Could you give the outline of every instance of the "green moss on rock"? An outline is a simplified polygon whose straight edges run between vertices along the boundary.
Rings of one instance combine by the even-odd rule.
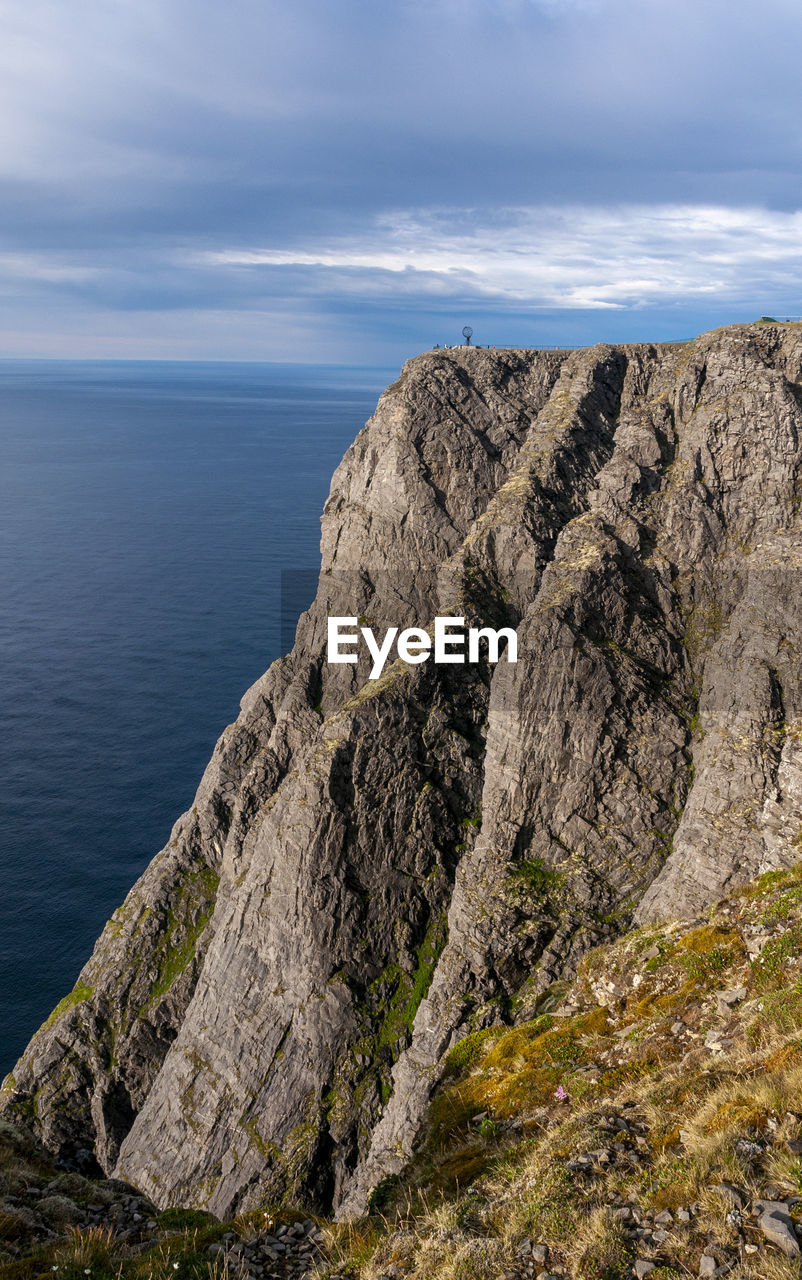
[[[94,992],[94,988],[79,981],[71,992],[58,1003],[40,1030],[46,1030],[53,1026],[62,1015],[78,1005],[92,999]]]

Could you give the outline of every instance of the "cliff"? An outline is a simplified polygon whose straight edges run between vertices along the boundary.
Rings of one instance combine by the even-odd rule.
[[[796,861],[802,824],[801,598],[798,591],[802,334],[798,327],[760,324],[719,330],[685,345],[600,347],[574,352],[450,350],[410,360],[336,471],[323,517],[319,590],[291,650],[245,695],[240,718],[223,733],[189,812],[106,927],[76,985],[34,1038],[2,1089],[2,1108],[31,1125],[44,1145],[64,1156],[89,1147],[103,1169],[138,1186],[159,1206],[190,1203],[222,1214],[288,1196],[351,1213],[362,1211],[373,1186],[406,1164],[449,1050],[469,1032],[532,1018],[552,984],[573,976],[585,952],[635,923],[694,913],[754,875]],[[328,615],[358,615],[378,630],[454,614],[517,629],[519,663],[472,667],[394,664],[370,682],[365,667],[329,666],[324,659]]]

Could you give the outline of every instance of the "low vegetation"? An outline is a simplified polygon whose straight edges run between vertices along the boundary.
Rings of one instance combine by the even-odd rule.
[[[497,1027],[473,1033],[450,1050],[440,1088],[432,1102],[425,1140],[402,1177],[388,1180],[374,1193],[371,1218],[359,1226],[327,1228],[331,1258],[316,1276],[407,1277],[411,1280],[492,1280],[502,1277],[557,1275],[582,1280],[608,1280],[650,1274],[655,1280],[717,1273],[738,1280],[778,1280],[800,1274],[800,1260],[769,1240],[760,1222],[759,1201],[785,1204],[790,1222],[802,1221],[802,866],[763,877],[697,920],[637,931],[590,953],[558,1010],[514,1027]]]

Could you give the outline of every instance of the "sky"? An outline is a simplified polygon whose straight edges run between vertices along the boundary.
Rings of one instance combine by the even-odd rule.
[[[802,313],[802,78],[798,73],[802,5],[792,0],[384,0],[0,0],[0,357],[266,360],[388,365],[437,343],[456,343],[466,323],[482,345],[541,346],[687,338],[722,323]]]

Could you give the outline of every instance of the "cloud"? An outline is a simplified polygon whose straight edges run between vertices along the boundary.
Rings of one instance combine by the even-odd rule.
[[[225,249],[197,255],[197,264],[256,274],[261,267],[314,270],[322,291],[350,291],[362,282],[366,290],[417,292],[422,296],[472,296],[540,308],[635,308],[661,303],[670,305],[713,295],[721,302],[753,302],[763,296],[797,306],[802,284],[802,215],[754,208],[734,209],[722,206],[641,205],[607,208],[576,206],[499,209],[490,223],[472,210],[413,211],[385,215],[358,236],[341,237],[299,249]]]
[[[389,0],[380,6],[363,0],[231,0],[225,6],[202,0],[8,0],[0,5],[0,173],[9,184],[34,184],[43,220],[57,227],[73,215],[100,228],[107,209],[137,211],[169,233],[196,215],[271,219],[273,204],[301,208],[313,200],[320,218],[333,208],[374,212],[398,204],[448,203],[494,205],[572,200],[712,199],[725,183],[739,202],[769,200],[796,205],[802,156],[796,123],[802,103],[794,52],[802,32],[802,12],[782,0],[764,0],[759,12],[744,0],[670,0]],[[237,210],[207,192],[215,183],[238,195]],[[57,205],[43,198],[45,191],[60,193]]]

